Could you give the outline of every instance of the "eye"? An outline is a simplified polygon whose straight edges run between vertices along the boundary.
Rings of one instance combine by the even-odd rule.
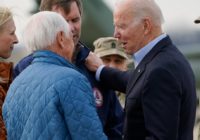
[[[123,60],[121,59],[115,59],[115,63],[118,64],[122,64],[123,62]]]
[[[125,29],[126,27],[126,25],[124,24],[119,24],[114,27],[120,29]]]
[[[75,23],[80,21],[80,18],[78,17],[73,19],[72,18],[72,22],[74,22]]]
[[[10,31],[10,35],[15,35],[15,31],[11,32]]]
[[[102,59],[104,63],[109,63],[111,61],[110,58],[105,57],[103,58]]]

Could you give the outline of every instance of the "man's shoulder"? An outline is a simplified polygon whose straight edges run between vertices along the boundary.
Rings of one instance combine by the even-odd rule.
[[[33,54],[32,53],[30,54],[19,61],[15,67],[13,71],[13,78],[17,77],[24,69],[30,65],[33,60]]]
[[[29,55],[20,60],[16,66],[17,67],[23,67],[23,69],[27,67],[29,65],[30,65],[33,60],[33,54],[29,54]]]
[[[85,60],[89,54],[90,53],[90,49],[84,44],[81,42],[80,41],[77,45],[78,49],[78,52],[76,56],[76,64],[79,65],[85,62]]]
[[[19,64],[27,63],[30,62],[28,63],[32,62],[33,58],[33,53],[30,54],[19,61]]]
[[[73,81],[78,81],[84,79],[85,76],[75,69],[70,67],[64,66],[53,65],[49,65],[48,67],[47,65],[47,69],[49,69],[48,71],[49,75],[50,73],[53,80],[54,78],[58,80],[60,79],[61,81],[62,79],[67,81],[71,79]],[[39,66],[41,67],[39,68],[44,69],[44,66],[42,65]],[[46,71],[45,73],[47,73]]]

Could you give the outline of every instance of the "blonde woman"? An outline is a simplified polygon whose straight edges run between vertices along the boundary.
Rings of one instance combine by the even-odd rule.
[[[18,42],[18,40],[15,33],[16,28],[13,20],[13,16],[11,12],[8,8],[4,7],[0,7],[0,140],[5,140],[6,138],[6,132],[5,127],[3,122],[2,113],[2,106],[8,89],[12,79],[12,63],[5,62],[4,59],[6,59],[10,57],[14,46],[14,44]]]

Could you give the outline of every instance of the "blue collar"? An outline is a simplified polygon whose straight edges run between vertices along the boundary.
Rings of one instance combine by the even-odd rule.
[[[40,62],[44,62],[54,64],[61,66],[64,66],[69,67],[75,69],[77,68],[71,63],[67,60],[59,55],[51,51],[47,50],[40,50],[35,52],[34,51],[33,58],[34,58],[33,63]]]
[[[133,55],[134,62],[135,64],[135,69],[137,67],[142,60],[150,51],[156,44],[164,38],[168,36],[165,34],[163,34],[159,36],[150,42],[142,48],[135,53]]]

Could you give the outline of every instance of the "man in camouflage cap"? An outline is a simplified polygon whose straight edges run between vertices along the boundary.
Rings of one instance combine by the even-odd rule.
[[[113,37],[103,37],[94,41],[93,46],[94,44],[95,48],[94,53],[103,60],[103,63],[108,66],[111,67],[117,68],[121,70],[127,70],[127,63],[128,57],[126,53],[125,53],[121,43],[115,38]]]
[[[103,63],[107,66],[119,69],[119,70],[126,71],[127,69],[128,61],[128,57],[126,53],[125,53],[121,43],[115,38],[113,37],[103,37],[94,41],[93,46],[94,44],[95,48],[94,53],[103,60]],[[120,103],[124,108],[125,100],[125,94],[121,93],[117,91],[116,92],[116,93],[120,102]]]

